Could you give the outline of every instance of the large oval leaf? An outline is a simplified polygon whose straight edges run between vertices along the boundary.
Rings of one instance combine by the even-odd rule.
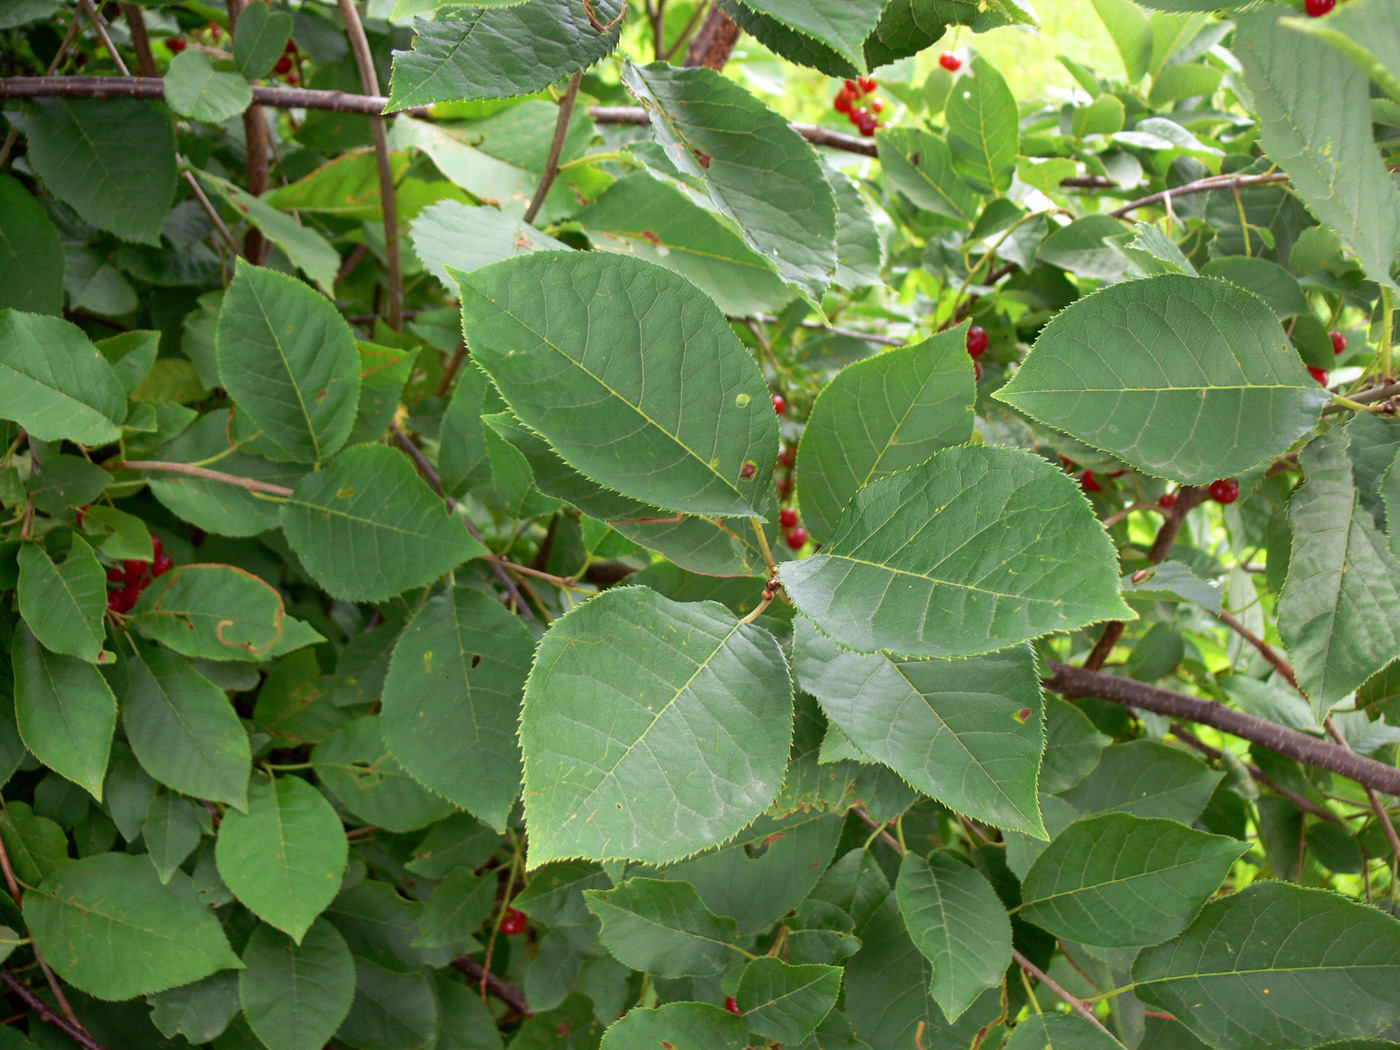
[[[854,496],[830,541],[818,554],[780,566],[780,578],[796,606],[837,643],[866,653],[881,649],[907,656],[963,656],[999,649],[1049,633],[1108,619],[1131,619],[1135,616],[1119,595],[1117,555],[1075,482],[1040,457],[1021,450],[995,446],[971,446],[942,450],[919,466],[871,483]]]
[[[382,692],[383,735],[391,753],[412,777],[457,805],[502,830],[521,790],[521,760],[516,736],[522,694],[535,643],[520,618],[507,612],[500,603],[478,591],[458,588],[432,599],[416,614],[396,643]]]
[[[561,457],[584,475],[621,493],[672,510],[698,514],[758,515],[776,460],[779,431],[762,374],[713,301],[681,277],[659,266],[611,254],[538,252],[468,273],[453,272],[461,290],[464,331],[475,362],[491,376],[509,406],[522,421],[545,436]]]
[[[55,564],[41,544],[25,543],[18,552],[19,575],[16,595],[22,617],[46,648],[57,653],[65,653],[93,663],[98,662],[105,636],[103,617],[107,599],[105,572],[88,544],[76,539],[62,564]]]
[[[531,831],[529,866],[563,858],[626,858],[657,863],[673,861],[729,838],[768,806],[783,783],[792,731],[792,683],[777,641],[761,628],[742,623],[718,603],[674,603],[647,588],[610,589],[556,621],[542,640],[526,688],[520,734],[524,753],[525,807]]]
[[[254,930],[243,953],[244,970],[240,976],[241,1003],[250,1027],[270,1050],[321,1050],[348,1013],[355,990],[355,969],[353,959],[343,937],[330,922],[318,918],[298,944],[282,932],[264,924]]]
[[[1208,1044],[1247,1050],[1278,1050],[1375,1035],[1400,1017],[1400,921],[1379,911],[1324,890],[1307,889],[1279,882],[1255,882],[1240,892],[1208,904],[1191,925],[1173,941],[1143,950],[1132,967],[1137,997],[1172,1014]]]
[[[1155,475],[1190,484],[1203,484],[1242,472],[1283,451],[1315,425],[1329,396],[1309,375],[1270,308],[1255,295],[1220,280],[1169,274],[1114,285],[1064,308],[1043,330],[1026,361],[995,396],[1030,416]]]
[[[69,440],[92,447],[115,441],[127,411],[125,391],[113,367],[78,327],[65,320],[9,310],[0,311],[0,418],[12,420],[25,428],[31,437],[48,441]]]

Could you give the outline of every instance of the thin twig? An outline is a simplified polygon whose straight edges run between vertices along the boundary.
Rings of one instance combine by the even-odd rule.
[[[1300,686],[1293,668],[1278,652],[1263,639],[1257,636],[1227,610],[1222,610],[1213,613],[1221,622],[1234,631],[1253,646],[1268,663],[1288,682],[1291,687],[1306,699],[1307,695]]]
[[[1156,509],[1160,506],[1156,501],[1149,501],[1135,503],[1126,507],[1102,520],[1103,529],[1108,529],[1122,521],[1136,511]]]
[[[886,825],[875,820],[862,805],[855,805],[850,810],[873,830],[877,832],[879,838],[902,855],[904,851],[897,839],[887,831]]]
[[[559,103],[555,130],[541,179],[523,217],[525,223],[530,224],[534,222],[544,204],[545,199],[558,174],[560,159],[567,135],[582,77],[582,69],[573,74]]]
[[[1286,798],[1301,809],[1331,823],[1344,826],[1344,821],[1331,811],[1303,796],[1290,791],[1278,784],[1265,774],[1258,766],[1248,762],[1240,763],[1253,779],[1282,797]],[[1171,731],[1179,740],[1216,762],[1224,758],[1224,752],[1202,741],[1184,725],[1178,722],[1172,724]]]
[[[1018,950],[1013,948],[1012,953],[1014,959],[1023,970],[1036,978],[1072,1009],[1106,1034],[1112,1036],[1085,1003],[1070,993],[1037,967],[1023,954]]]
[[[1368,800],[1384,831],[1396,861],[1400,863],[1400,837],[1383,802],[1373,788],[1363,785]],[[1349,751],[1353,750],[1348,742],[1338,729],[1330,715],[1324,718],[1324,728],[1337,744]]]
[[[105,21],[95,7],[92,0],[80,0],[80,7],[91,23],[101,43],[110,56],[115,66],[124,77],[130,76],[130,72],[108,34]]]
[[[881,335],[862,331],[855,329],[821,324],[817,322],[804,321],[799,323],[798,327],[807,330],[828,332],[834,334],[852,337],[882,345],[893,346],[906,346],[907,340],[896,337]],[[756,320],[769,324],[779,324],[779,319],[775,315],[756,315]]]
[[[190,187],[194,196],[213,223],[236,258],[240,253],[240,246],[200,186],[192,171],[186,170],[181,174]]]
[[[674,42],[659,56],[660,60],[669,61],[687,40],[701,18],[706,15],[709,6],[708,2],[698,3],[687,22]]]
[[[1125,218],[1130,213],[1140,208],[1162,203],[1176,197],[1226,190],[1235,191],[1244,188],[1271,185],[1289,182],[1289,176],[1282,172],[1259,175],[1219,176],[1209,177],[1166,190],[1132,201],[1109,213],[1113,218]]]
[[[469,956],[464,956],[452,961],[451,965],[477,982],[483,983],[487,991],[506,1004],[516,1014],[527,1017],[533,1013],[523,992],[486,969],[477,961]]]
[[[40,952],[37,945],[31,942],[31,950],[47,981],[64,1015],[73,1026],[80,1030],[83,1028],[51,968]],[[22,907],[22,894],[3,840],[0,837],[0,864],[10,893],[17,908]]]
[[[291,497],[295,490],[289,487],[238,476],[185,463],[144,460],[127,461],[104,464],[109,470],[133,470],[171,473],[233,485],[249,491],[282,497]]]
[[[128,24],[133,48],[137,55],[138,67],[143,77],[159,77],[160,73],[151,50],[148,33],[139,4],[124,0],[121,7]]]
[[[94,1039],[78,1024],[67,1019],[56,1011],[30,988],[9,971],[0,971],[0,976],[13,992],[44,1020],[54,1025],[86,1050],[107,1050]]]
[[[376,157],[383,214],[388,291],[387,322],[394,331],[401,331],[403,323],[403,282],[395,185],[389,151],[385,118],[379,113],[368,117]],[[379,90],[372,52],[353,0],[339,0],[339,6],[356,60],[363,86],[367,95],[378,96]]]
[[[1386,400],[1400,395],[1400,383],[1390,382],[1357,393],[1350,396],[1349,400],[1364,405]],[[1346,406],[1334,402],[1326,406],[1323,410],[1324,415],[1347,410]]]
[[[435,392],[438,397],[444,396],[451,387],[468,355],[465,340],[461,340],[443,372]]]

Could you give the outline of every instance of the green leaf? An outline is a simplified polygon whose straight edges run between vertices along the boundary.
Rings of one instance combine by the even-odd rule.
[[[112,365],[125,392],[130,396],[149,375],[158,355],[161,332],[148,330],[137,330],[120,333],[94,343]]]
[[[1039,263],[1048,263],[1081,277],[1112,281],[1120,279],[1127,267],[1127,262],[1116,241],[1123,233],[1122,222],[1101,214],[1084,216],[1058,228],[1053,228],[1036,249],[1035,260]]]
[[[411,775],[446,799],[502,830],[520,793],[522,766],[516,735],[523,689],[534,651],[534,640],[519,618],[506,611],[499,602],[476,590],[457,588],[431,599],[414,617],[396,643],[381,695],[383,732],[389,750]]]
[[[601,939],[610,952],[628,967],[668,978],[720,975],[736,961],[738,949],[732,945],[739,935],[733,918],[717,916],[708,909],[689,882],[631,878],[609,891],[587,890],[582,894],[589,910],[602,921]]]
[[[823,156],[823,170],[832,189],[836,205],[836,222],[837,268],[834,281],[838,287],[854,290],[883,284],[882,269],[886,260],[884,242],[870,206],[857,183]]]
[[[1206,97],[1213,95],[1222,80],[1223,70],[1200,63],[1182,63],[1168,66],[1155,76],[1149,98],[1150,103],[1155,107],[1165,107],[1178,100],[1197,96]]]
[[[240,261],[234,278],[223,298],[216,334],[221,382],[253,424],[285,455],[297,461],[317,463],[330,457],[341,447],[353,426],[360,385],[359,359],[352,331],[333,305],[297,279]]]
[[[864,754],[891,767],[912,786],[956,810],[993,825],[1043,836],[1036,793],[1037,768],[1044,743],[1039,677],[1032,652],[1023,646],[964,660],[902,660],[881,652],[868,655],[842,650],[804,617],[797,621],[793,657],[799,683],[819,700],[825,714]]]
[[[233,37],[234,62],[240,75],[250,81],[266,76],[271,73],[276,62],[282,56],[295,22],[290,12],[275,9],[270,5],[247,5],[239,15]]]
[[[1174,940],[1139,953],[1133,968],[1134,994],[1149,1005],[1171,1013],[1200,1038],[1213,1045],[1250,1050],[1276,1050],[1372,1036],[1391,1025],[1400,1014],[1400,921],[1325,890],[1307,889],[1279,882],[1255,882],[1240,892],[1208,904],[1193,923]]]
[[[934,967],[930,992],[948,1019],[956,1021],[986,989],[999,985],[1012,961],[1012,931],[1006,909],[985,877],[959,857],[943,849],[932,853],[927,860],[911,852],[901,862],[896,888],[898,904],[913,942]]]
[[[1077,706],[1055,697],[1047,697],[1046,702],[1046,746],[1039,779],[1038,790],[1046,794],[1054,794],[1066,790],[1084,778],[1097,764],[1103,747],[1110,743],[1110,738],[1099,732],[1091,721]]]
[[[628,174],[614,183],[577,218],[581,225],[593,235],[594,247],[629,254],[677,272],[709,295],[726,315],[743,316],[778,309],[794,295],[765,258],[747,244],[743,236],[726,217],[696,202],[679,186],[645,170]]]
[[[1074,480],[1039,457],[1018,449],[986,445],[950,448],[936,453],[924,464],[870,483],[853,497],[830,540],[818,554],[780,566],[780,577],[795,605],[839,645],[867,653],[880,649],[911,656],[963,656],[1002,648],[1054,631],[1070,630],[1095,621],[1134,616],[1118,595],[1116,555]]]
[[[25,746],[46,766],[88,791],[99,803],[117,712],[117,699],[97,668],[75,657],[51,653],[41,645],[27,625],[21,624],[16,630],[12,647],[16,721]]]
[[[197,982],[148,997],[151,1008],[151,1022],[169,1039],[182,1035],[185,1040],[195,1044],[210,1042],[223,1034],[240,1010],[237,971],[225,969]]]
[[[456,12],[461,17],[416,21],[413,51],[394,52],[392,84],[386,112],[449,101],[500,98],[532,94],[607,56],[618,45],[620,27],[599,34],[589,23],[585,6],[572,0],[533,0],[509,8],[467,7]],[[622,11],[622,0],[594,0],[593,9],[601,23],[611,23]]]
[[[317,919],[298,943],[272,927],[261,923],[253,932],[241,957],[245,968],[240,975],[240,996],[249,1026],[269,1050],[322,1050],[348,1013],[355,990],[355,968],[351,954],[339,932],[325,919]]]
[[[1276,10],[1243,14],[1238,18],[1233,48],[1242,65],[1259,116],[1261,145],[1289,176],[1291,186],[1318,219],[1335,229],[1355,252],[1368,277],[1397,288],[1391,273],[1400,244],[1400,190],[1382,162],[1371,133],[1368,75],[1347,56],[1317,37],[1297,33],[1278,20]]]
[[[896,348],[847,366],[822,390],[813,407],[799,445],[797,479],[805,527],[820,543],[832,535],[842,512],[856,492],[873,481],[920,464],[938,450],[971,440],[975,390],[972,363],[965,350],[966,327],[961,326],[914,345]]]
[[[258,780],[250,788],[248,813],[226,812],[215,845],[218,870],[231,891],[258,917],[291,935],[298,943],[315,920],[337,894],[346,865],[348,847],[341,824],[332,807],[309,783],[295,776],[281,776],[273,783]]]
[[[23,185],[9,175],[0,175],[0,309],[13,309],[37,314],[60,315],[63,305],[65,259],[57,232],[44,209]]]
[[[957,220],[967,226],[972,224],[980,211],[982,199],[954,169],[952,152],[943,138],[917,128],[891,128],[877,131],[876,138],[880,148],[882,165],[891,185],[920,207]]]
[[[241,967],[212,911],[200,904],[188,877],[178,872],[163,886],[146,858],[120,853],[106,853],[66,863],[25,895],[23,910],[34,943],[57,973],[76,988],[103,1000],[122,1000],[150,994],[201,979],[218,970]]]
[[[0,835],[17,879],[25,885],[36,885],[69,860],[68,841],[64,828],[54,821],[35,814],[30,806],[23,802],[9,800],[0,814]]]
[[[1058,936],[1089,945],[1112,948],[1134,947],[1156,943],[1180,932],[1218,888],[1247,844],[1226,837],[1208,834],[1169,820],[1139,818],[1126,813],[1111,813],[1079,820],[1058,834],[1032,865],[1022,884],[1023,918]]]
[[[736,83],[709,68],[686,68],[659,63],[643,67],[629,66],[623,74],[624,84],[651,114],[651,134],[682,174],[707,190],[717,209],[736,223],[751,247],[772,262],[781,278],[815,304],[830,283],[836,265],[834,196],[814,151],[787,122]]]
[[[63,564],[55,565],[41,545],[25,543],[18,552],[19,576],[17,594],[20,613],[41,644],[51,652],[68,654],[93,663],[98,662],[105,637],[102,619],[107,599],[105,572],[86,542],[75,539]]]
[[[333,794],[349,812],[367,823],[392,832],[404,833],[425,827],[450,815],[455,808],[451,802],[429,791],[405,772],[386,747],[379,716],[367,716],[348,723],[316,746],[311,757],[312,766],[323,788]]]
[[[642,587],[609,589],[554,622],[540,644],[526,688],[521,726],[527,822],[533,830],[528,856],[531,869],[551,859],[622,857],[660,864],[722,841],[744,827],[770,803],[782,784],[791,738],[792,682],[776,639],[760,628],[742,623],[716,603],[678,604]]]
[[[442,500],[422,481],[405,455],[384,446],[366,444],[347,449],[326,468],[307,476],[282,506],[281,523],[289,543],[308,571],[329,593],[349,601],[379,601],[430,582],[468,560],[489,553],[457,516],[446,511]]]
[[[498,881],[491,871],[478,876],[471,868],[462,867],[455,870],[436,885],[427,901],[420,919],[421,935],[412,943],[418,947],[452,947],[455,953],[465,944],[479,946],[473,935],[495,907]]]
[[[196,176],[212,193],[222,198],[241,217],[257,228],[285,254],[290,262],[303,271],[312,282],[327,290],[333,289],[341,260],[338,252],[316,228],[300,224],[292,217],[258,197],[252,196],[236,185],[200,169]]]
[[[862,73],[867,71],[864,44],[881,20],[883,0],[740,0],[745,6],[827,46]]]
[[[1218,583],[1203,580],[1184,564],[1173,560],[1168,560],[1125,577],[1122,582],[1124,597],[1164,600],[1191,601],[1214,612],[1221,611],[1221,589]]]
[[[1003,1050],[1123,1050],[1123,1045],[1101,1028],[1078,1016],[1047,1012],[1034,1013],[1016,1025]]]
[[[1400,34],[1397,30],[1400,21],[1400,7],[1395,0],[1363,0],[1359,3],[1350,3],[1334,12],[1334,16],[1323,20],[1287,18],[1283,23],[1293,29],[1311,33],[1338,48],[1368,74],[1391,98],[1400,104]]]
[[[834,1006],[840,990],[843,971],[840,966],[819,964],[791,965],[771,956],[753,960],[744,968],[736,994],[746,1025],[751,1031],[783,1043],[797,1043],[807,1038]]]
[[[599,1050],[644,1050],[669,1045],[678,1050],[736,1050],[750,1045],[744,1021],[718,1006],[696,1002],[673,1002],[654,1008],[633,1008],[605,1031]]]
[[[430,205],[415,219],[411,234],[415,252],[433,274],[450,289],[456,290],[456,283],[448,272],[448,268],[465,273],[536,250],[568,250],[569,246],[541,232],[519,217],[485,205],[472,207],[450,199]]]
[[[200,51],[190,49],[175,55],[164,76],[164,96],[171,109],[179,115],[210,124],[220,124],[243,112],[252,102],[252,90],[247,80],[238,72],[217,72],[209,57]]]
[[[132,749],[142,766],[159,782],[181,793],[246,809],[251,760],[248,734],[224,691],[190,666],[182,657],[160,646],[146,646],[127,663],[129,684],[122,710],[123,726]]]
[[[1371,516],[1361,505],[1348,451],[1352,438],[1349,428],[1338,427],[1307,445],[1299,455],[1306,479],[1289,502],[1288,513],[1293,535],[1287,577],[1278,599],[1278,630],[1294,663],[1299,682],[1312,701],[1313,712],[1319,723],[1330,709],[1400,654],[1400,565]]]
[[[948,142],[955,168],[977,191],[1003,194],[1009,189],[1019,150],[1019,116],[1015,98],[999,71],[978,54],[956,82],[947,102]]]
[[[1128,83],[1135,84],[1147,74],[1153,46],[1153,28],[1149,17],[1135,4],[1127,0],[1092,0],[1093,6],[1107,29],[1122,60]]]
[[[174,130],[168,113],[160,103],[142,100],[42,98],[25,103],[20,120],[27,139],[29,163],[53,194],[72,207],[85,222],[127,240],[159,247],[161,227],[173,201],[177,178]]]
[[[67,321],[7,309],[0,312],[0,417],[19,423],[33,438],[48,441],[70,440],[91,447],[115,441],[120,433],[118,424],[126,418],[126,395],[113,368],[79,328]]]
[[[455,274],[461,287],[463,323],[473,360],[489,374],[516,416],[547,439],[561,457],[582,474],[621,493],[666,508],[696,514],[753,515],[760,512],[777,456],[777,424],[760,370],[734,334],[715,304],[682,278],[661,267],[601,253],[536,253],[467,274]]]
[[[1316,425],[1329,395],[1309,376],[1270,308],[1254,295],[1221,281],[1169,274],[1113,285],[1062,310],[1042,331],[1032,351],[1010,381],[994,396],[1038,420],[1151,473],[1184,483],[1201,484],[1240,473],[1280,453]]]
[[[129,620],[146,635],[187,656],[216,660],[254,660],[275,656],[320,639],[318,634],[286,615],[279,591],[251,572],[228,564],[183,564],[156,579],[145,589]]]
[[[1162,818],[1189,825],[1199,816],[1224,774],[1213,770],[1191,755],[1156,741],[1139,740],[1103,748],[1098,763],[1088,775],[1061,797],[1083,816],[1114,812],[1126,812],[1142,818]]]
[[[202,831],[191,801],[162,792],[153,799],[142,827],[149,857],[162,884],[168,884],[175,872],[200,842]]]
[[[385,969],[365,959],[355,957],[356,990],[349,1013],[337,1031],[336,1040],[358,1050],[424,1050],[434,1042],[438,1026],[438,1008],[432,985],[426,972],[403,973]]]
[[[439,1040],[433,1050],[500,1050],[502,1043],[491,1009],[482,1002],[478,990],[460,981],[449,978],[440,970],[435,981],[440,1014]]]

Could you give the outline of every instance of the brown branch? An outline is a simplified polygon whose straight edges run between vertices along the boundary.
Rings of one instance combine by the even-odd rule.
[[[851,135],[822,126],[798,123],[793,123],[791,127],[813,144],[826,146],[871,157],[878,157],[878,148],[873,140]]]
[[[544,204],[545,199],[558,174],[560,161],[582,78],[582,69],[573,74],[558,105],[558,115],[554,133],[541,179],[523,217],[525,223],[530,224],[534,222]]]
[[[705,20],[692,38],[683,61],[684,67],[706,67],[720,71],[725,66],[742,31],[717,4],[709,10]]]
[[[1363,785],[1369,803],[1385,833],[1394,857],[1400,863],[1400,838],[1385,806],[1373,788]],[[1327,732],[1337,744],[1352,753],[1351,746],[1337,728],[1329,714],[1324,720],[1324,726]]]
[[[464,956],[452,961],[451,966],[472,978],[474,982],[484,985],[487,991],[506,1004],[515,1013],[529,1018],[533,1013],[523,992],[489,971],[480,963],[469,956]]]
[[[447,394],[468,355],[465,340],[461,340],[445,368],[435,391],[436,396],[441,397]]]
[[[1283,173],[1221,177],[1216,176],[1203,179],[1172,188],[1132,201],[1109,213],[1113,218],[1126,218],[1129,213],[1143,207],[1166,203],[1177,197],[1224,190],[1237,191],[1243,188],[1288,183],[1289,177]]]
[[[1369,404],[1388,399],[1400,395],[1400,383],[1392,382],[1376,386],[1353,395],[1349,395],[1348,400],[1361,404]],[[1334,402],[1322,409],[1324,415],[1350,410],[1348,406]]]
[[[850,808],[853,813],[873,830],[878,832],[878,837],[903,855],[904,850],[897,838],[890,834],[885,825],[875,820],[862,805],[856,805]]]
[[[247,158],[247,193],[258,198],[269,189],[269,160],[270,142],[264,109],[258,102],[255,89],[253,103],[244,110],[242,117],[244,127]],[[255,225],[250,224],[244,238],[244,256],[255,265],[262,264],[267,254],[269,245],[262,231]],[[231,34],[236,35],[238,18],[245,5],[245,0],[226,0]]]
[[[387,137],[387,124],[382,114],[373,114],[368,118],[376,157],[383,215],[388,292],[387,324],[395,331],[401,330],[403,323],[403,282],[396,195]],[[372,52],[353,0],[339,0],[339,6],[356,60],[363,86],[367,95],[378,96],[379,90]]]
[[[1069,698],[1090,696],[1192,723],[1207,725],[1305,764],[1328,770],[1388,794],[1400,794],[1400,769],[1356,754],[1336,745],[1221,704],[1128,679],[1052,661],[1048,665],[1053,675],[1042,683],[1045,687]]]
[[[124,0],[121,7],[128,24],[132,45],[137,56],[138,66],[143,77],[159,77],[160,73],[151,50],[149,36],[139,4]]]
[[[1255,764],[1248,762],[1240,762],[1243,767],[1255,781],[1290,801],[1299,808],[1327,821],[1345,827],[1344,822],[1334,813],[1322,806],[1277,784]],[[1178,722],[1172,724],[1171,731],[1179,740],[1212,760],[1219,761],[1223,759],[1224,752],[1202,741],[1185,726]]]
[[[37,945],[31,942],[31,950],[67,1020],[77,1029],[82,1032],[83,1028],[49,964],[40,952]],[[22,907],[22,894],[3,840],[0,837],[0,864],[10,893],[17,908]],[[27,515],[32,504],[27,504]]]
[[[234,485],[248,491],[283,497],[294,496],[294,489],[284,486],[229,474],[185,463],[143,460],[136,460],[102,464],[110,470],[133,470],[171,473]]]
[[[1271,646],[1263,639],[1257,636],[1228,611],[1223,610],[1213,613],[1220,621],[1247,641],[1289,684],[1294,690],[1307,699],[1306,693],[1301,689],[1292,666]]]
[[[52,1024],[86,1050],[107,1050],[79,1025],[65,1018],[8,970],[0,971],[0,976],[13,992],[42,1019]]]

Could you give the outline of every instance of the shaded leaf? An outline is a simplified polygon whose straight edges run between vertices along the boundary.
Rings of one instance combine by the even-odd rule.
[[[22,184],[8,174],[0,177],[0,309],[13,309],[37,314],[60,315],[63,305],[65,259],[57,232],[43,208]]]
[[[610,891],[587,890],[582,893],[588,909],[602,921],[601,940],[612,954],[631,969],[642,970],[663,977],[720,975],[737,960],[737,926],[732,918],[717,916],[704,905],[689,882],[630,878]]]
[[[262,923],[254,930],[241,957],[245,968],[239,977],[242,1007],[250,1028],[270,1050],[321,1050],[347,1015],[355,989],[355,965],[348,948],[335,927],[321,918],[314,922],[298,944],[282,932]]]
[[[450,815],[455,807],[446,799],[434,794],[408,775],[389,752],[382,733],[381,716],[367,716],[348,723],[317,745],[311,756],[311,763],[319,781],[351,813],[369,824],[394,832],[403,833],[425,827]]]
[[[119,425],[126,417],[126,395],[113,368],[77,326],[63,320],[7,309],[0,312],[0,418],[14,420],[36,439],[50,441],[69,440],[89,446],[105,445],[119,437]]]
[[[68,654],[93,663],[97,663],[106,637],[102,619],[107,599],[105,572],[87,544],[76,539],[64,561],[56,565],[41,545],[25,543],[18,552],[19,575],[17,597],[21,615],[42,645],[51,652]]]
[[[744,1023],[751,1031],[783,1043],[796,1043],[808,1037],[834,1006],[840,990],[843,971],[839,966],[819,964],[792,965],[774,957],[762,957],[749,962],[741,976],[736,997],[744,1016]]]

